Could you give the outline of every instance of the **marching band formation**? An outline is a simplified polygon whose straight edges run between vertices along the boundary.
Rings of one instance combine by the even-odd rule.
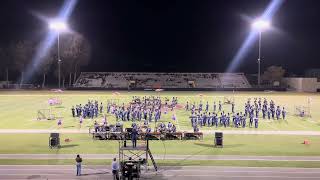
[[[131,127],[139,131],[144,128],[146,132],[152,132],[151,123],[154,122],[155,126],[154,128],[155,132],[176,132],[177,129],[175,123],[170,122],[167,125],[161,121],[162,114],[169,114],[169,111],[173,112],[171,118],[173,122],[176,122],[177,118],[176,113],[178,102],[178,97],[166,98],[161,99],[159,96],[145,96],[141,97],[137,96],[133,96],[131,100],[128,104],[107,103],[105,110],[102,102],[90,100],[84,105],[79,104],[71,108],[72,116],[79,118],[80,127],[83,122],[83,119],[93,119],[103,115],[102,126],[108,126],[107,118],[104,112],[115,117],[117,124],[120,124],[125,121],[131,121],[132,123]],[[249,98],[243,107],[243,111],[237,111],[235,102],[229,102],[230,105],[226,105],[226,102],[217,101],[219,102],[217,104],[214,100],[211,107],[208,101],[204,104],[201,98],[198,104],[186,102],[184,109],[182,107],[181,111],[185,111],[186,113],[190,113],[190,122],[194,132],[198,132],[200,128],[205,126],[210,127],[231,127],[240,128],[251,127],[258,128],[259,124],[259,118],[266,119],[274,119],[278,120],[286,118],[286,111],[284,107],[277,106],[273,100],[270,100],[258,98],[253,98],[253,100]],[[104,129],[98,128],[99,123],[95,120],[94,126],[96,131]],[[61,120],[58,120],[58,126],[62,124]],[[232,107],[227,111],[230,106]],[[111,129],[112,131],[116,129]]]

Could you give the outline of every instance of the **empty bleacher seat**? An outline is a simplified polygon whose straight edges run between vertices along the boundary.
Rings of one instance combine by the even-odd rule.
[[[243,73],[166,73],[126,72],[82,72],[74,85],[74,86],[79,88],[83,87],[102,88],[127,88],[132,80],[135,82],[135,88],[148,88],[152,89],[157,88],[190,88],[188,82],[194,82],[196,88],[249,88],[251,87],[247,79]]]

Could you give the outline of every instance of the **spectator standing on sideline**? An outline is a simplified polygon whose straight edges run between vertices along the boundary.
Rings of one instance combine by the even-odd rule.
[[[115,180],[119,180],[119,164],[116,159],[117,158],[114,158],[111,165],[113,177],[114,180],[117,179]]]
[[[77,171],[75,172],[77,172],[77,176],[81,176],[81,167],[82,159],[79,154],[78,154],[75,160],[76,162],[76,167]]]

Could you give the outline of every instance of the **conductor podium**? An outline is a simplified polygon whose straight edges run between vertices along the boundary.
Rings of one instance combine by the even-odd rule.
[[[221,132],[215,132],[214,145],[216,147],[223,147],[223,133]]]
[[[59,133],[51,133],[49,139],[49,147],[52,148],[60,148],[60,140]]]
[[[121,179],[132,179],[134,178],[139,179],[141,172],[141,166],[144,166],[146,171],[148,168],[148,159],[150,158],[156,172],[158,168],[151,152],[149,148],[149,141],[148,139],[139,141],[139,142],[136,147],[133,147],[130,143],[130,146],[127,141],[124,134],[119,142],[119,157],[120,165]]]

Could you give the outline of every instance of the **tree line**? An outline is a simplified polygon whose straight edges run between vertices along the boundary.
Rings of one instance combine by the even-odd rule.
[[[20,86],[25,83],[25,73],[30,64],[32,63],[36,53],[39,49],[40,43],[29,40],[17,40],[1,46],[0,49],[0,76],[1,80],[6,81],[8,80],[12,82],[14,79],[18,79]],[[90,58],[90,45],[84,37],[76,33],[72,33],[64,36],[60,36],[60,49],[61,69],[61,73],[62,87],[73,84],[76,80],[77,75],[80,71],[80,67],[88,65]],[[32,69],[34,79],[37,79],[37,83],[44,87],[47,85],[47,77],[56,78],[58,77],[58,62],[57,41],[55,40],[54,44],[50,47],[42,58],[38,61],[35,69]],[[8,77],[8,74],[15,74],[15,77]]]

